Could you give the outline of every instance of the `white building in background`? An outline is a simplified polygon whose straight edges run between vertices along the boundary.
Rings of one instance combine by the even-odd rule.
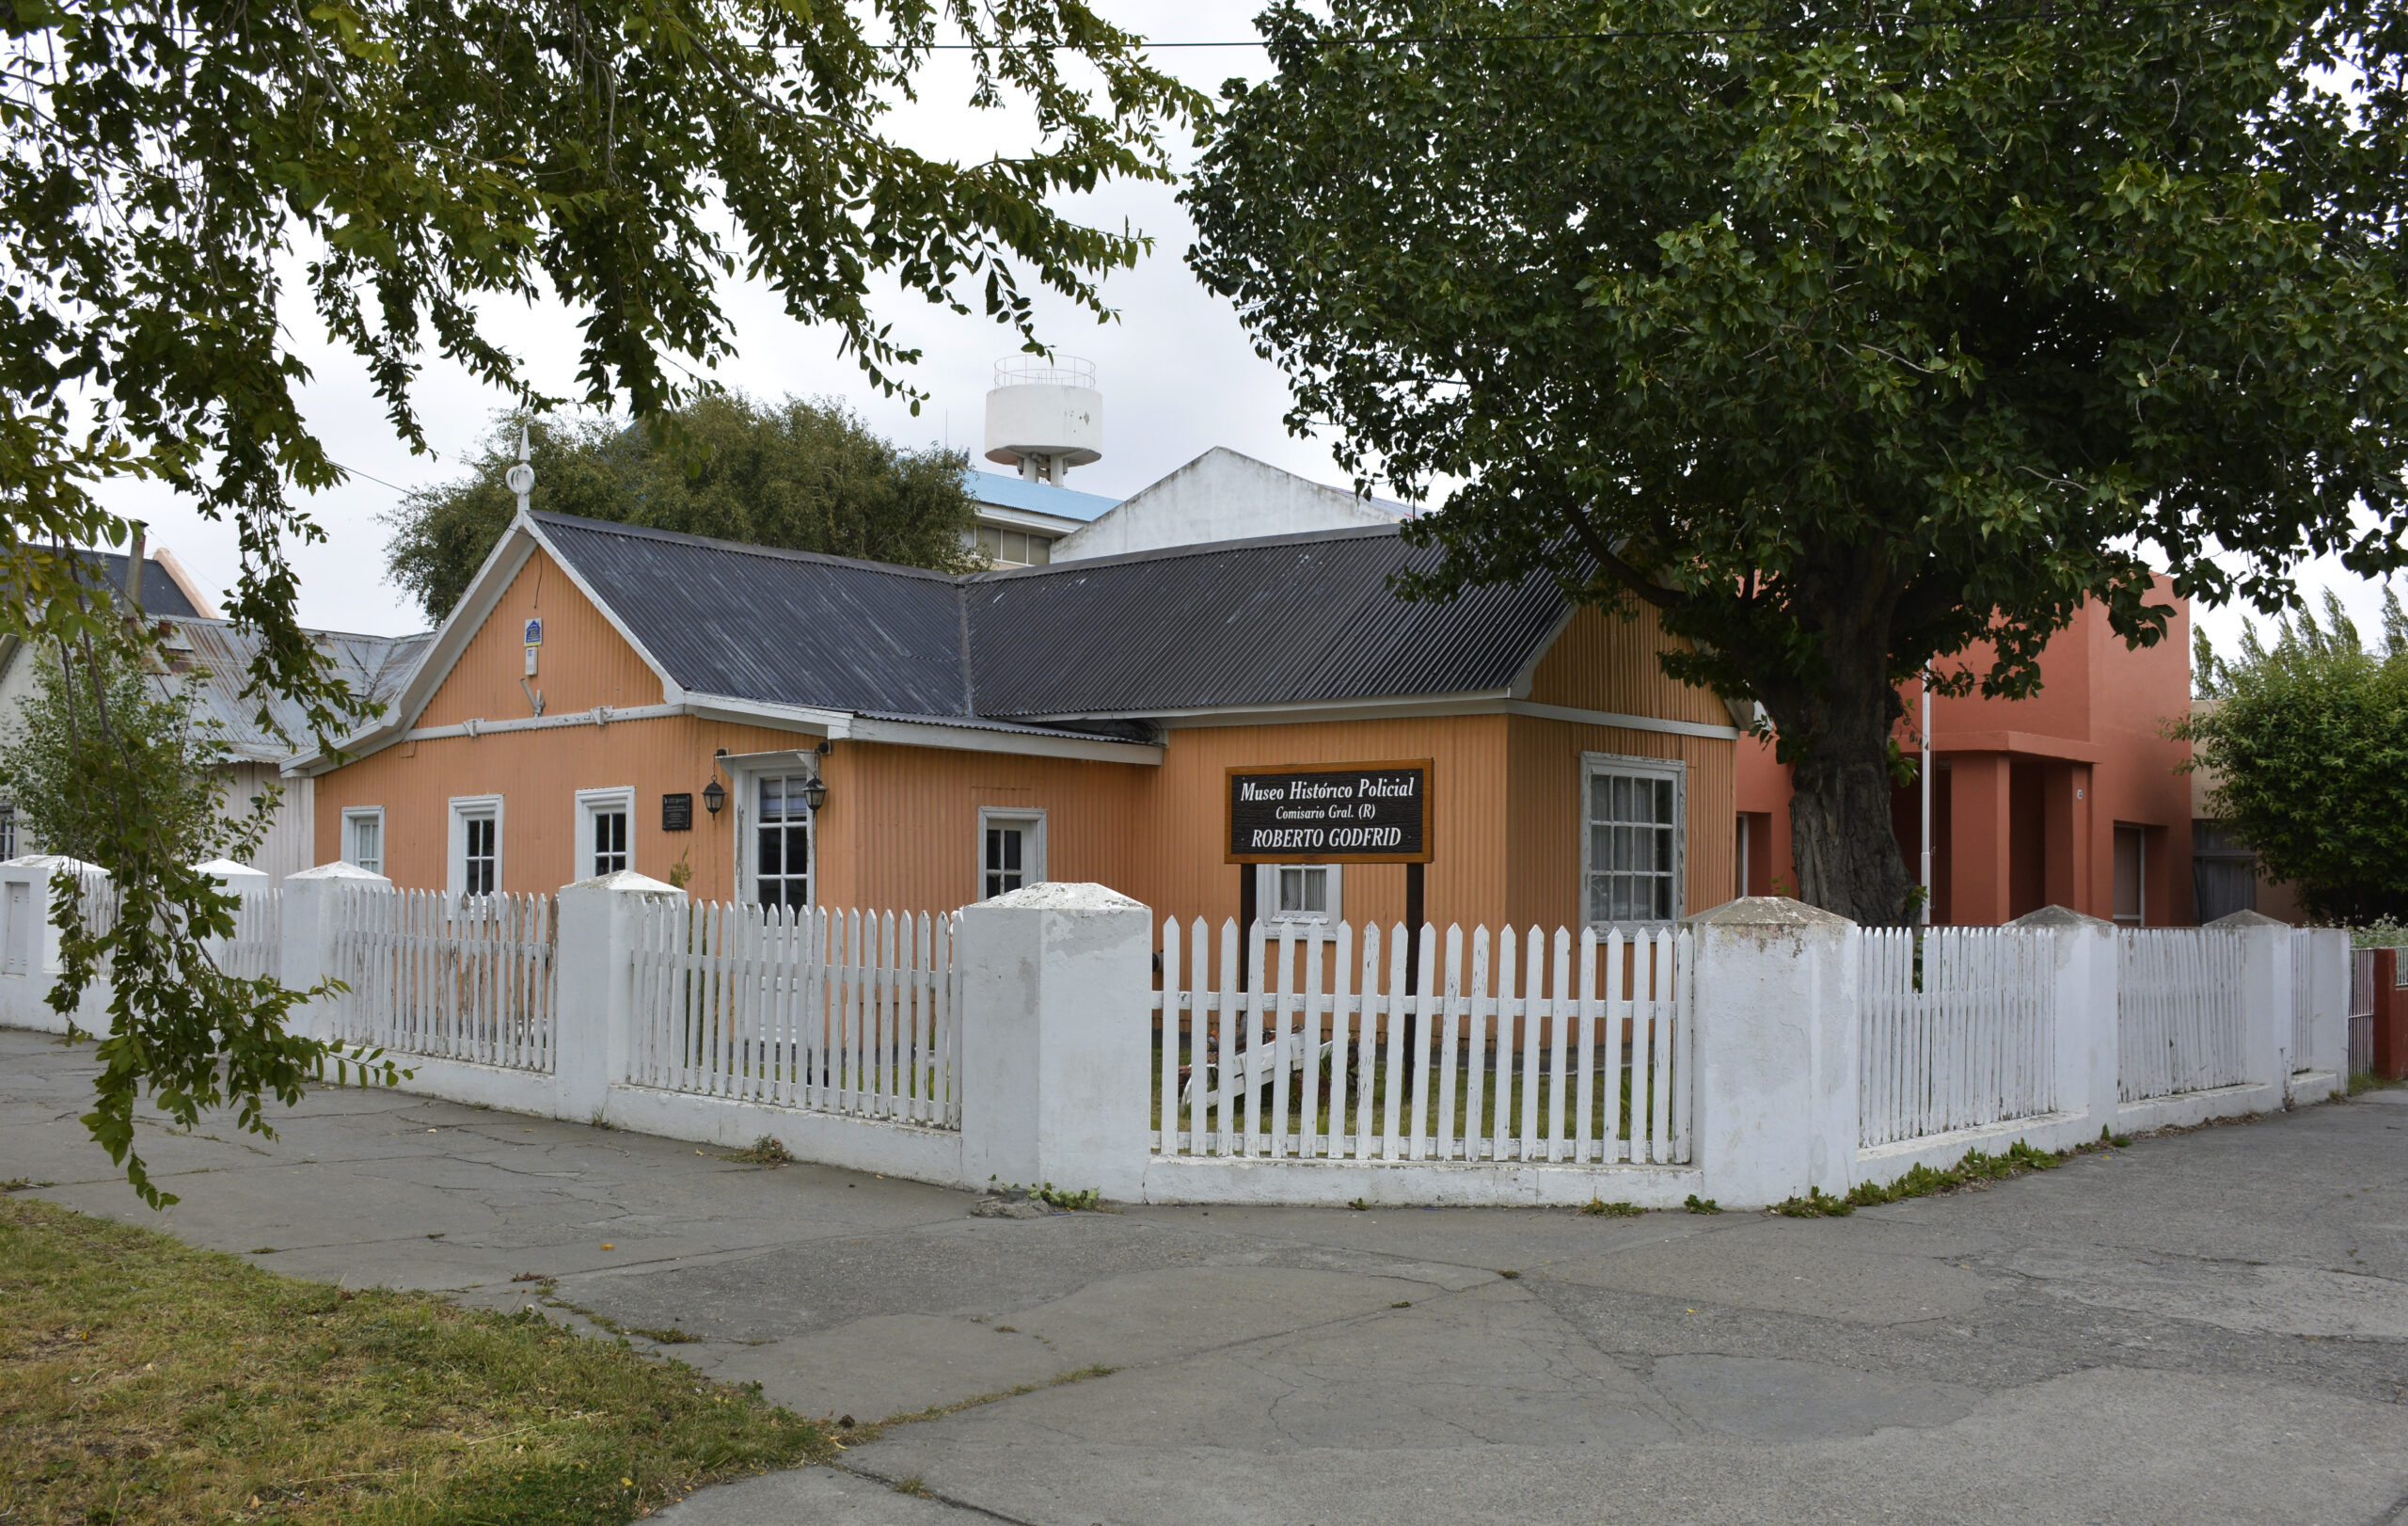
[[[1391,526],[1409,515],[1403,505],[1359,498],[1349,490],[1322,485],[1222,447],[1215,447],[1064,536],[1051,548],[1053,561],[1065,561],[1161,549],[1169,547],[1305,533]]]
[[[170,669],[157,682],[190,686],[199,717],[217,723],[223,747],[224,803],[230,813],[246,810],[250,800],[270,786],[281,786],[283,792],[253,866],[268,876],[269,884],[314,864],[314,780],[282,774],[282,761],[315,743],[298,707],[277,695],[242,697],[258,637],[219,617],[213,603],[173,557],[163,549],[146,559],[142,583],[144,610],[168,628],[164,644]],[[391,699],[432,639],[432,632],[396,638],[308,629],[307,634],[356,692],[380,703]],[[15,636],[0,636],[0,731],[13,732],[22,707],[36,687],[39,655]],[[18,825],[14,803],[0,797],[0,859],[40,850]],[[127,558],[120,553],[86,553],[115,593],[124,588]],[[287,737],[259,720],[262,703]]]

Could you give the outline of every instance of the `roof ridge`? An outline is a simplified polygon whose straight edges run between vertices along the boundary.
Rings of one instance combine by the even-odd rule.
[[[538,522],[675,544],[684,544],[783,561],[854,567],[865,570],[950,582],[959,580],[963,576],[899,564],[751,543],[546,511],[530,511],[529,518]]]

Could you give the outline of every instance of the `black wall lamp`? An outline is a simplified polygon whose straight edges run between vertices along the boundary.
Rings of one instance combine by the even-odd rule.
[[[814,776],[803,785],[802,791],[806,803],[815,814],[824,805],[828,793],[827,786],[821,778]]]
[[[721,811],[726,799],[726,790],[717,778],[713,778],[702,792],[706,810],[715,817]]]

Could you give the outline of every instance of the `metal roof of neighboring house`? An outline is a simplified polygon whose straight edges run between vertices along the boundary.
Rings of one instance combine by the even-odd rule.
[[[1119,500],[999,473],[974,469],[965,472],[965,484],[973,501],[1009,509],[1046,514],[1080,521],[1092,521],[1117,505]]]
[[[228,751],[240,759],[276,762],[313,744],[300,707],[278,693],[241,696],[250,664],[260,646],[258,634],[223,620],[170,618],[168,644],[176,675],[191,684],[202,715],[220,723]],[[356,692],[379,703],[391,702],[434,637],[430,632],[394,638],[329,631],[308,631],[314,643],[333,660],[335,676],[349,682]],[[283,740],[259,719],[262,706],[291,739]]]
[[[1551,580],[1474,591],[1448,603],[1402,602],[1387,589],[1392,573],[1432,565],[1437,552],[1406,548],[1395,530],[1374,528],[1225,543],[961,577],[537,513],[539,532],[682,690],[805,707],[909,718],[1059,719],[1504,690],[1550,642],[1569,608]]]
[[[212,615],[214,612],[198,609],[171,571],[154,556],[144,561],[141,589],[144,612],[166,617],[198,618]],[[121,596],[126,586],[127,553],[74,548],[71,554],[79,561],[98,571],[109,588]]]

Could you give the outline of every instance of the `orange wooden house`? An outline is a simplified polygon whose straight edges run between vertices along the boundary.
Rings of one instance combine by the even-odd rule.
[[[1660,675],[1654,621],[1573,610],[1545,579],[1430,605],[1394,598],[1389,577],[1426,561],[1390,528],[1340,530],[955,576],[530,513],[500,542],[385,719],[333,755],[299,758],[291,771],[314,775],[318,859],[357,862],[404,885],[453,891],[546,890],[620,866],[685,884],[697,898],[938,912],[1038,879],[1100,881],[1179,918],[1235,915],[1251,875],[1264,917],[1391,922],[1403,915],[1405,870],[1396,865],[1231,867],[1222,836],[1227,770],[1407,758],[1433,759],[1426,912],[1431,921],[1556,926],[1679,917],[1728,899],[1735,881],[1734,772],[1739,737],[1723,704]]]

